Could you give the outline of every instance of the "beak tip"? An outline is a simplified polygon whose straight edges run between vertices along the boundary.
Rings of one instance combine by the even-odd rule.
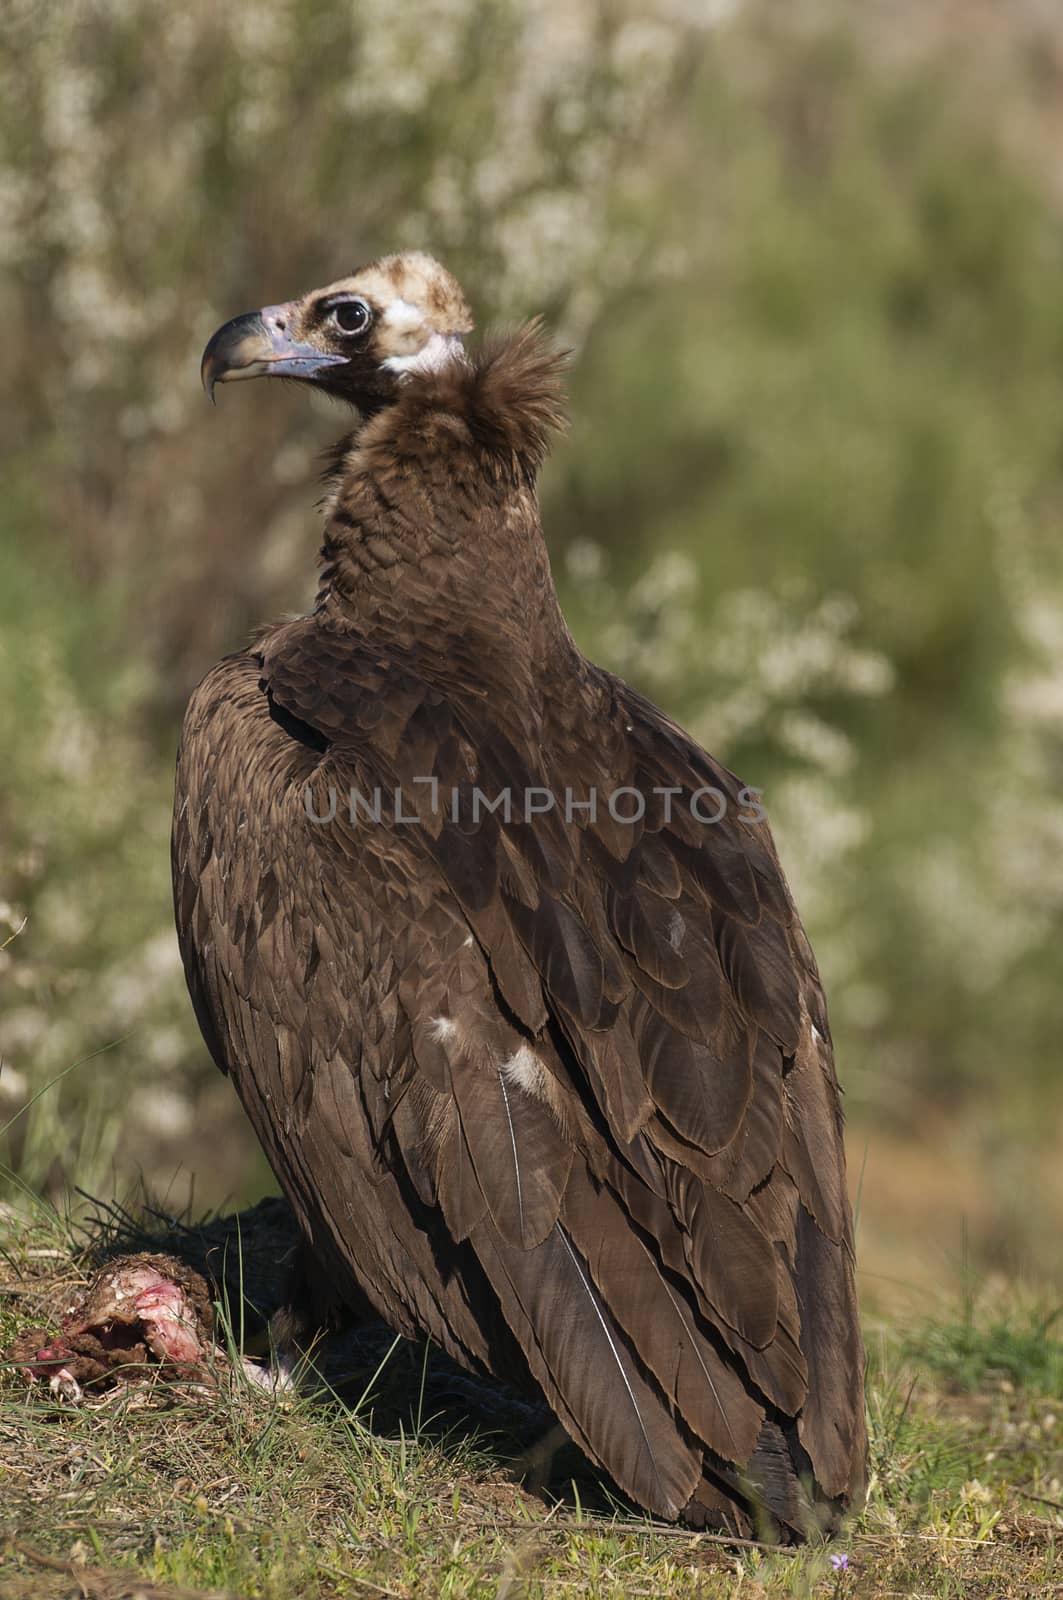
[[[223,382],[269,375],[321,381],[319,375],[325,368],[348,364],[348,358],[293,339],[287,330],[289,318],[280,319],[273,313],[287,308],[266,308],[271,317],[267,325],[262,312],[245,313],[232,319],[214,332],[201,358],[201,382],[210,401],[216,403],[216,385]]]

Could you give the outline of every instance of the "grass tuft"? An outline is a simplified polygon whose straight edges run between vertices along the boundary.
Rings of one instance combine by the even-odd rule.
[[[978,1391],[997,1382],[1035,1393],[1063,1395],[1063,1304],[1036,1302],[979,1318],[972,1302],[958,1319],[928,1323],[910,1336],[905,1346],[910,1357],[939,1375],[942,1381],[958,1391]]]

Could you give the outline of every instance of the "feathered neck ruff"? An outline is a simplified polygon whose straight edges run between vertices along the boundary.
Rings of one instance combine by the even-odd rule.
[[[392,402],[338,444],[325,475],[330,483],[317,610],[335,624],[419,655],[444,652],[472,678],[486,681],[501,672],[530,684],[550,651],[571,643],[560,614],[539,521],[535,482],[553,435],[566,425],[562,377],[567,357],[549,344],[537,320],[511,335],[491,339],[472,357],[460,355],[439,370],[411,377]]]

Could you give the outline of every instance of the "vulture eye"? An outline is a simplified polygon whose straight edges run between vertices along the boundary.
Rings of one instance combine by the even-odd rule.
[[[368,305],[359,298],[335,302],[329,309],[330,318],[338,330],[346,334],[359,334],[367,329],[371,320],[371,315]]]

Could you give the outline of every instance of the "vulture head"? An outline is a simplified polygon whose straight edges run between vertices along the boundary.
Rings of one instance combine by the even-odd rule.
[[[215,384],[269,375],[308,383],[366,412],[387,403],[411,374],[435,370],[463,354],[462,338],[474,325],[459,283],[438,262],[421,252],[410,252],[382,258],[352,275],[291,301],[238,316],[217,329],[204,351],[201,370],[204,386],[212,399]]]

